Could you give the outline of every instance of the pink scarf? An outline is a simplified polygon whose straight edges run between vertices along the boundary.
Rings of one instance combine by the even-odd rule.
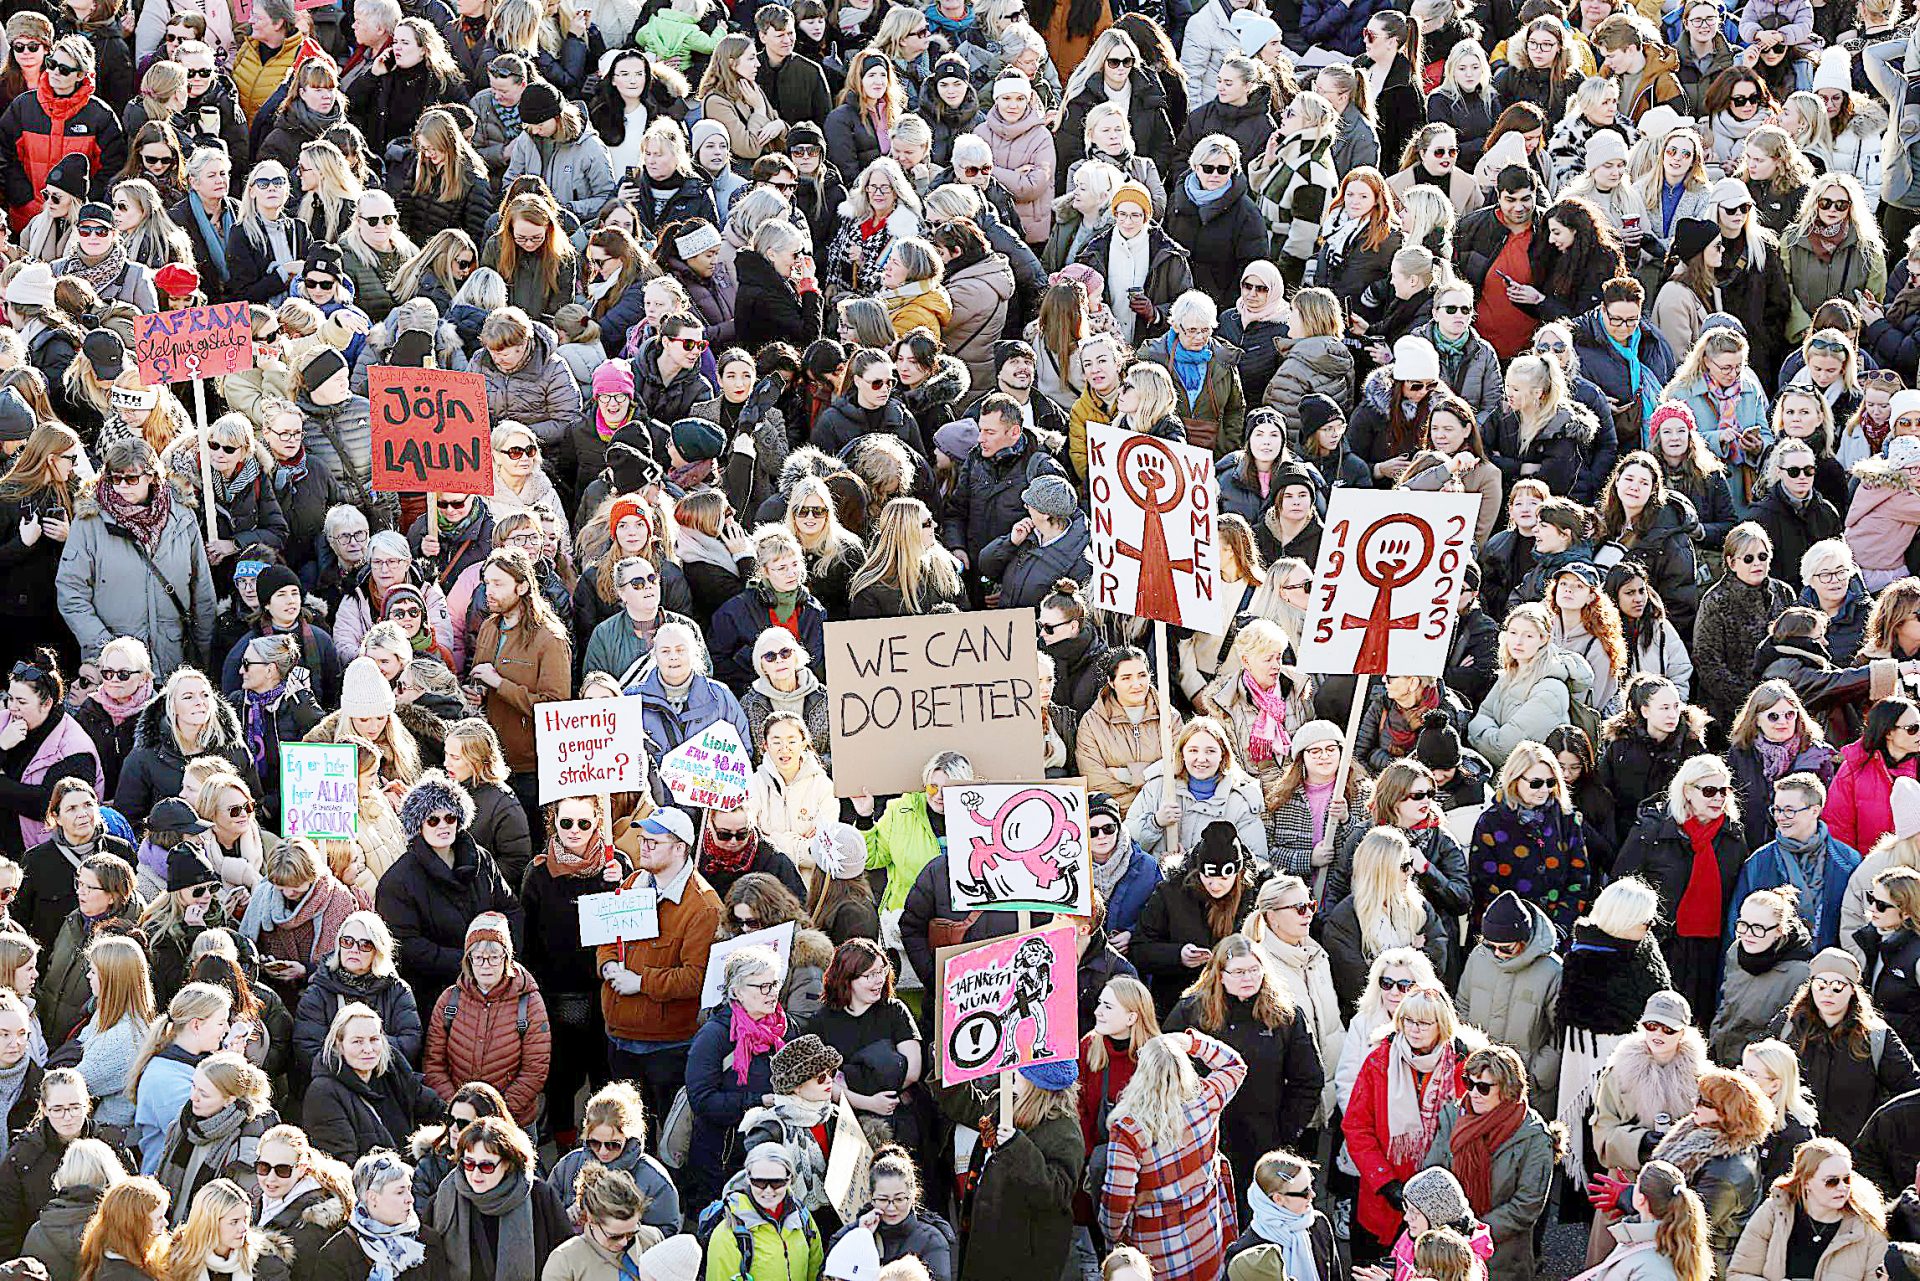
[[[737,1000],[731,1006],[730,1034],[735,1046],[733,1061],[739,1084],[744,1087],[748,1081],[753,1056],[774,1053],[784,1046],[789,1021],[784,1008],[777,1006],[771,1014],[757,1020],[747,1013]]]
[[[1285,727],[1286,701],[1277,682],[1269,689],[1262,690],[1249,674],[1243,673],[1243,685],[1254,703],[1257,714],[1250,732],[1250,753],[1255,763],[1263,763],[1291,756],[1291,741]]]
[[[117,700],[111,696],[103,683],[91,696],[109,715],[114,724],[118,726],[145,708],[152,700],[155,692],[151,675],[139,685],[127,700]]]

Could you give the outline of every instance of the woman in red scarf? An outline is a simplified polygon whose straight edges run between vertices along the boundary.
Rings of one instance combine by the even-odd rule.
[[[1490,1281],[1531,1281],[1534,1275],[1532,1237],[1534,1226],[1545,1211],[1558,1143],[1539,1113],[1530,1107],[1528,1073],[1517,1051],[1500,1044],[1477,1050],[1465,1061],[1466,1097],[1442,1108],[1437,1132],[1424,1165],[1450,1169],[1463,1187],[1476,1217],[1491,1232],[1495,1252],[1487,1264]]]
[[[1685,761],[1669,786],[1666,810],[1643,815],[1626,840],[1614,870],[1615,878],[1638,875],[1649,882],[1660,894],[1659,920],[1669,923],[1660,942],[1673,973],[1675,986],[1691,1003],[1697,1021],[1708,1025],[1717,1004],[1721,963],[1728,945],[1724,933],[1733,889],[1747,853],[1730,771],[1721,757],[1702,754]]]

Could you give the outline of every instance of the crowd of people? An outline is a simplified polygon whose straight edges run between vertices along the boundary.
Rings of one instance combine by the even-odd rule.
[[[1897,0],[790,0],[12,0],[0,8],[0,669],[0,1275],[50,1281],[1524,1281],[1585,1271],[1587,1281],[1920,1281],[1920,22]],[[1074,917],[1078,1055],[963,1084],[942,1078],[939,950],[1059,921],[954,905],[945,790],[1002,769],[930,734],[915,742],[921,789],[877,797],[835,775],[832,624],[990,609],[1032,612],[1047,777],[1084,781],[1092,913]],[[1358,682],[1299,662],[1330,497],[1342,486],[1478,496],[1444,674]],[[1089,426],[1149,434],[1213,454],[1224,630],[1161,632],[1093,603]],[[374,480],[376,367],[470,371],[484,387],[491,494],[394,492]],[[542,798],[537,703],[639,698],[644,785],[599,797]],[[249,367],[202,381],[157,382],[143,316],[244,303]],[[291,744],[349,746],[351,837],[311,838],[281,810]],[[662,785],[663,758],[724,723],[753,759],[745,800],[700,810]],[[653,892],[652,935],[584,946],[581,900],[624,887]]]

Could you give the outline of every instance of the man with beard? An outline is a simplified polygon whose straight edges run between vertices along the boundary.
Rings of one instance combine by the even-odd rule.
[[[967,412],[977,415],[988,396],[1006,396],[1019,408],[1022,429],[1040,434],[1044,445],[1049,435],[1065,436],[1068,424],[1064,413],[1047,397],[1036,394],[1037,362],[1032,346],[1021,338],[996,341],[992,350],[995,382],[993,386],[982,389],[980,394],[968,407]]]

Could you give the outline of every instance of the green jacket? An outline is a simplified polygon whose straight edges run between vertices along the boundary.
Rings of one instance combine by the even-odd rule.
[[[354,289],[354,303],[366,313],[375,324],[384,321],[397,304],[388,284],[408,259],[398,252],[376,255],[372,264],[362,260],[354,251],[343,251],[343,263]]]
[[[887,884],[879,905],[880,912],[904,909],[908,893],[923,867],[942,852],[941,844],[934,834],[924,793],[917,792],[899,796],[889,803],[872,830],[866,833],[869,869],[886,869]]]
[[[693,54],[712,54],[724,29],[709,32],[702,29],[695,17],[670,8],[662,8],[634,34],[634,42],[643,49],[669,62],[682,73],[688,69]]]
[[[708,1240],[705,1273],[706,1281],[734,1281],[740,1277],[753,1281],[818,1281],[823,1269],[825,1252],[820,1233],[807,1211],[789,1198],[787,1212],[777,1224],[754,1203],[748,1190],[725,1194],[725,1213]],[[737,1231],[746,1233],[751,1247],[751,1265],[743,1271]]]

